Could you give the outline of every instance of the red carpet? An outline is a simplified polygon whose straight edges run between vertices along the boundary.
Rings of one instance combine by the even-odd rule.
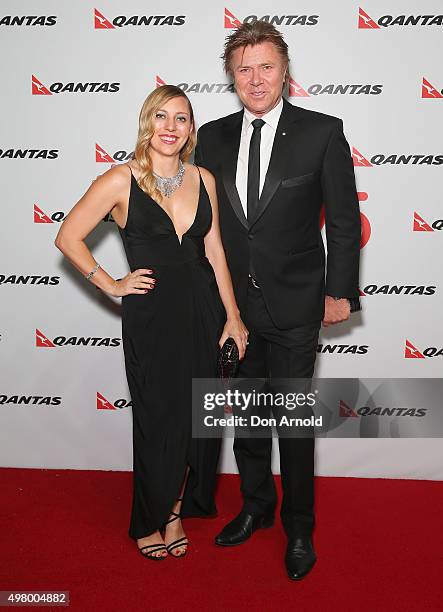
[[[312,573],[301,582],[291,582],[286,576],[283,564],[285,541],[279,520],[274,528],[257,532],[248,542],[238,547],[226,549],[217,547],[212,543],[214,535],[240,508],[238,476],[221,476],[218,493],[219,516],[214,519],[185,521],[185,528],[192,544],[186,558],[154,562],[143,559],[127,535],[132,474],[124,472],[12,469],[1,469],[1,529],[0,590],[70,590],[71,610],[98,611],[148,610],[152,611],[235,610],[266,612],[287,610],[312,611],[423,611],[441,609],[443,559],[441,534],[443,487],[440,482],[341,478],[316,478],[317,524],[315,539],[318,561]]]

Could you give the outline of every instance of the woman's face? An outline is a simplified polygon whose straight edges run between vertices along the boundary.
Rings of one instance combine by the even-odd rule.
[[[150,147],[155,151],[162,155],[173,156],[178,154],[185,144],[190,134],[193,129],[188,102],[185,98],[180,96],[171,99],[159,108],[154,115],[154,133],[150,142]]]

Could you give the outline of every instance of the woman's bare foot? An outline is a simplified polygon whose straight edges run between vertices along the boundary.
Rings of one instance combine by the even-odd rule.
[[[137,545],[139,549],[145,556],[153,558],[163,558],[167,556],[167,551],[164,546],[165,544],[159,531],[157,531],[150,535],[143,538],[137,539]],[[141,550],[145,547],[145,550]]]
[[[171,521],[166,525],[164,542],[167,547],[171,546],[169,553],[176,557],[183,556],[187,550],[188,543],[182,524],[180,517],[176,516],[180,513],[181,504],[181,500],[177,501],[173,509],[173,512],[170,517]],[[174,541],[177,543],[173,545]]]

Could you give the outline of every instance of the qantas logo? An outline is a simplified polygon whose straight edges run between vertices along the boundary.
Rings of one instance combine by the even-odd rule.
[[[60,276],[56,276],[28,275],[19,275],[15,274],[9,275],[0,274],[0,284],[23,285],[58,285],[60,282]]]
[[[51,224],[61,222],[65,219],[66,213],[62,211],[56,211],[49,215],[45,212],[36,204],[34,204],[33,213],[34,223],[39,224]],[[115,222],[109,212],[101,221],[108,222]]]
[[[112,156],[104,149],[100,145],[96,144],[95,147],[95,158],[97,163],[109,163],[124,162],[129,160],[133,158],[134,152],[128,152],[124,150],[117,150]]]
[[[439,165],[443,164],[443,155],[427,154],[391,154],[387,155],[383,154],[375,154],[368,159],[367,157],[354,147],[352,147],[352,156],[354,167],[368,167],[386,165]]]
[[[94,8],[94,29],[111,29],[120,28],[126,26],[179,26],[184,24],[187,16],[181,15],[173,16],[175,15],[143,15],[141,16],[135,15],[128,17],[124,15],[119,15],[110,20],[99,11]]]
[[[114,29],[115,27],[109,20],[105,18],[103,14],[101,13],[96,9],[94,9],[94,28],[97,29]]]
[[[376,21],[371,17],[361,8],[359,8],[358,15],[358,29],[378,29],[391,26],[439,26],[443,25],[443,15],[431,15],[427,14],[423,15],[397,15],[399,16],[385,15],[379,17]]]
[[[317,353],[328,354],[344,354],[363,355],[368,353],[369,349],[369,345],[357,345],[341,344],[337,345],[325,344],[319,344],[317,348]]]
[[[32,84],[32,95],[52,95],[52,94],[33,74],[31,78]]]
[[[418,213],[414,211],[413,220],[413,231],[426,232],[432,232],[435,230],[439,231],[443,230],[443,219],[438,219],[433,221],[431,225],[421,217]]]
[[[190,84],[183,82],[181,83],[177,83],[177,86],[185,92],[188,93],[234,93],[234,85],[231,83],[202,83],[198,82]],[[157,75],[156,78],[156,86],[157,88],[163,85],[167,84],[162,78]]]
[[[372,164],[354,147],[352,147],[352,155],[353,163],[355,167],[372,167]]]
[[[115,163],[116,160],[111,157],[100,145],[97,144],[95,145],[96,149],[95,153],[96,155],[96,162],[103,163]]]
[[[55,344],[44,335],[40,330],[36,329],[36,346],[40,348],[55,348]]]
[[[358,416],[383,416],[406,417],[424,417],[427,412],[427,408],[419,408],[375,407],[369,407],[365,406],[357,409]]]
[[[352,418],[370,416],[383,416],[406,417],[424,417],[427,412],[427,408],[410,408],[388,407],[372,407],[364,406],[356,409],[349,407],[343,400],[339,400],[339,416],[345,418]]]
[[[362,10],[364,9],[359,8],[358,19],[358,28],[361,29],[378,29],[381,27],[364,11]]]
[[[405,343],[404,352],[404,357],[407,359],[424,359],[427,357],[443,357],[443,348],[433,347],[427,347],[422,351],[417,348],[410,340],[406,339]]]
[[[405,355],[404,353],[405,358],[412,359],[423,359],[425,358],[423,354],[407,339],[406,338],[405,345]]]
[[[76,83],[72,82],[66,83],[58,82],[52,83],[48,88],[33,74],[31,80],[32,95],[49,95],[61,93],[114,93],[120,91],[120,83],[116,82],[85,82],[87,83],[79,82]]]
[[[55,219],[50,219],[46,213],[42,211],[43,210],[36,205],[38,204],[34,204],[34,223],[54,223]],[[60,219],[60,222],[63,218],[64,214],[60,213],[62,215],[63,215]]]
[[[340,400],[339,403],[339,416],[342,417],[356,417],[358,416],[356,412],[351,408],[342,400]]]
[[[393,285],[385,284],[387,285],[367,284],[360,292],[360,296],[385,295],[417,295],[424,296],[435,295],[436,291],[436,286],[432,285],[428,286],[406,285]]]
[[[443,90],[438,91],[428,80],[423,77],[422,79],[421,98],[434,98],[443,99]]]
[[[333,95],[378,95],[382,93],[383,88],[383,84],[322,84],[316,83],[311,85],[306,88],[296,81],[291,77],[289,77],[289,97],[308,97],[326,94]]]
[[[101,393],[97,392],[96,399],[96,406],[97,410],[113,410],[125,408],[132,407],[132,401],[125,399],[118,399],[112,403],[104,397]]]
[[[12,159],[57,159],[59,155],[59,150],[55,149],[0,149],[0,158],[3,159],[7,158]]]
[[[0,397],[0,405],[5,405],[9,404],[18,405],[54,405],[61,405],[63,399],[59,396],[51,396],[29,395],[26,396],[22,395],[13,395],[9,396],[1,394]]]
[[[289,77],[289,97],[309,97],[309,93],[298,83],[291,77]]]
[[[57,20],[57,16],[52,15],[50,16],[18,16],[6,15],[0,19],[0,26],[52,26],[56,24]]]
[[[225,7],[224,12],[224,28],[229,29],[233,29],[237,28],[241,26],[241,22],[227,9]]]
[[[299,25],[302,26],[306,25],[310,26],[318,24],[319,15],[272,15],[268,14],[261,17],[254,15],[248,15],[243,19],[243,23],[252,23],[258,21],[264,21],[270,23],[275,26],[295,26]],[[225,8],[224,11],[224,27],[228,29],[234,29],[239,27],[242,23],[232,12]]]
[[[121,338],[99,337],[73,337],[57,336],[51,340],[38,329],[36,329],[35,340],[37,348],[54,348],[57,346],[80,346],[103,347],[119,347],[121,343]]]

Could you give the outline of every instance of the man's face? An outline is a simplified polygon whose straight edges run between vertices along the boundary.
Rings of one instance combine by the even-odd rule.
[[[265,42],[252,46],[241,47],[232,52],[231,67],[237,93],[245,108],[258,117],[272,110],[280,102],[286,71],[286,66],[276,46],[270,42]]]

